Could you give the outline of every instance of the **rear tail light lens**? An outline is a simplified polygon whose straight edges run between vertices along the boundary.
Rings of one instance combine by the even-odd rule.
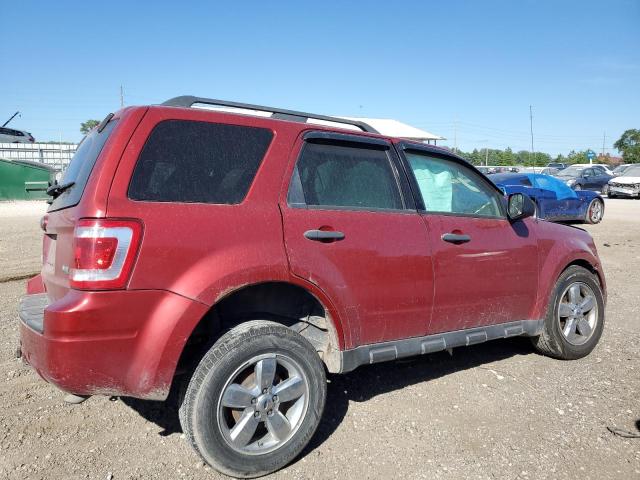
[[[133,267],[142,236],[142,225],[138,220],[82,219],[76,224],[73,243],[74,261],[73,265],[70,269],[70,286],[75,289],[94,290],[123,289],[126,285]]]

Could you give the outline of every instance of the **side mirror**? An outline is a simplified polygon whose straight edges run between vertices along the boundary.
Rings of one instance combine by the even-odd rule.
[[[530,197],[522,193],[515,193],[508,196],[508,216],[510,221],[514,222],[521,219],[534,216],[536,211],[535,203],[530,198]]]

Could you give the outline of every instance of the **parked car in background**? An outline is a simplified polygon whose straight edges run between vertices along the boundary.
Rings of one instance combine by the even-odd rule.
[[[618,166],[613,169],[613,175],[615,176],[619,176],[624,174],[625,170],[629,168],[630,167],[637,165],[638,164],[623,164]]]
[[[0,143],[31,143],[35,142],[35,138],[29,132],[17,130],[9,128],[4,127],[0,127]]]
[[[614,176],[607,173],[601,168],[574,164],[559,172],[556,177],[564,182],[568,186],[575,190],[588,190],[599,191],[606,196],[608,189],[608,182]]]
[[[539,171],[540,174],[545,175],[549,175],[551,176],[556,175],[562,170],[557,168],[551,167],[546,167]]]
[[[640,198],[640,164],[634,164],[625,169],[622,175],[614,177],[613,179],[609,180],[608,187],[609,185],[608,196],[609,198],[621,197]]]
[[[575,191],[558,179],[544,174],[522,173],[502,173],[488,176],[492,181],[508,195],[518,192],[526,194],[533,200],[537,207],[537,218],[558,222],[580,222],[596,224],[602,220],[604,213],[604,202],[602,197],[595,192],[586,190]]]
[[[575,166],[595,168],[601,171],[603,171],[610,175],[613,175],[613,171],[610,167],[609,165],[603,164],[596,164],[580,163],[576,163]]]
[[[365,123],[279,109],[185,96],[157,105],[128,107],[108,116],[85,137],[59,183],[47,189],[53,198],[43,221],[43,265],[40,277],[31,280],[19,311],[22,357],[45,379],[78,398],[95,394],[165,400],[171,391],[181,392],[178,415],[185,437],[205,462],[228,475],[245,478],[264,475],[287,465],[305,449],[321,421],[327,395],[326,373],[347,373],[361,366],[517,336],[530,337],[538,352],[567,361],[587,356],[600,340],[605,320],[606,283],[594,241],[587,231],[535,219],[535,205],[525,193],[507,195],[463,159],[442,148],[382,135]],[[235,113],[194,108],[198,104],[236,108]],[[310,119],[322,120],[328,125],[312,125]],[[254,114],[239,114],[237,105]]]
[[[555,162],[550,162],[552,163],[548,163],[547,167],[556,169],[561,170],[567,167],[567,164],[563,163]]]

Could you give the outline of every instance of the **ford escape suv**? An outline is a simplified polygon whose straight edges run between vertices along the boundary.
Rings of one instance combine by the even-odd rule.
[[[21,355],[44,379],[77,396],[101,394],[163,400],[174,386],[182,392],[179,414],[184,433],[198,454],[218,471],[241,477],[254,477],[282,468],[299,454],[317,429],[326,401],[326,373],[349,372],[359,366],[515,336],[529,336],[539,352],[562,360],[585,357],[599,341],[604,326],[605,282],[593,240],[586,231],[537,219],[532,201],[520,192],[507,197],[469,163],[443,149],[381,135],[365,123],[305,113],[194,97],[177,97],[161,105],[125,108],[109,116],[84,139],[60,182],[50,186],[51,204],[43,220],[43,265],[41,275],[30,281],[20,307]]]

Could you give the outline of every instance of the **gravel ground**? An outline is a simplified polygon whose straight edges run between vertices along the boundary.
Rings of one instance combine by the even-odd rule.
[[[608,199],[604,223],[588,228],[596,240],[605,268],[609,289],[607,321],[601,343],[588,358],[571,362],[556,361],[533,353],[526,338],[501,341],[455,350],[452,357],[445,353],[400,362],[364,367],[344,376],[331,376],[327,406],[322,424],[307,451],[294,463],[272,478],[420,478],[623,479],[640,478],[640,439],[628,439],[610,433],[608,426],[640,434],[638,327],[640,302],[640,201]],[[12,357],[17,344],[16,305],[25,288],[25,281],[0,282],[0,478],[24,479],[79,478],[147,479],[152,478],[221,478],[203,464],[189,448],[179,428],[174,400],[165,403],[113,398],[95,397],[76,407],[62,404],[62,394]],[[0,215],[0,230],[2,271],[26,272],[38,263],[40,238],[36,222],[42,211],[34,203],[28,209],[33,215],[10,217]]]
[[[16,201],[14,202],[0,202],[0,281],[22,277],[33,274],[41,269],[41,237],[39,233],[39,221],[46,211],[47,204],[43,201]]]

